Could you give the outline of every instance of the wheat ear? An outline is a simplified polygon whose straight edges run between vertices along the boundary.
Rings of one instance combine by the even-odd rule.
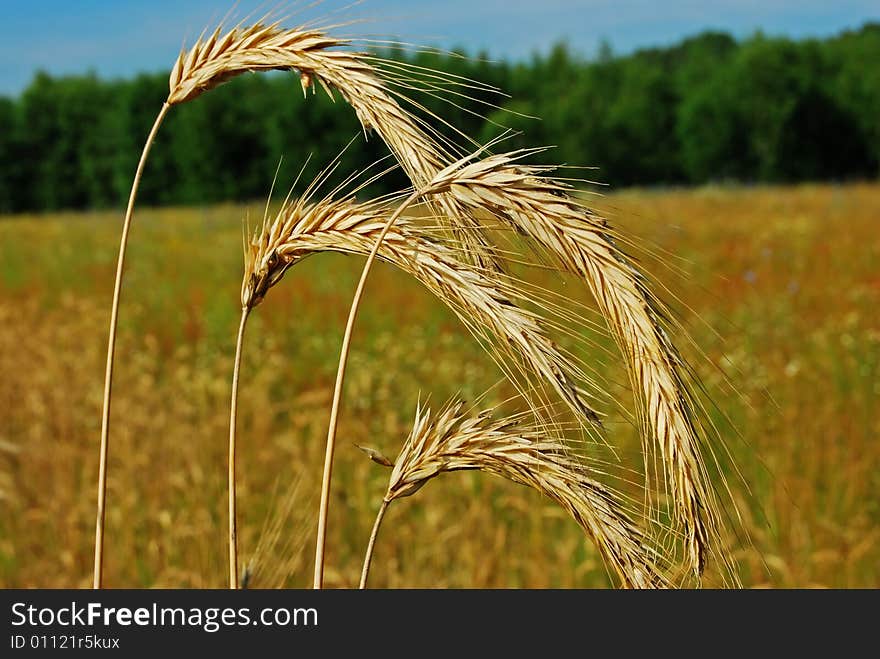
[[[446,186],[463,205],[489,212],[532,240],[562,268],[586,281],[629,367],[633,389],[640,400],[639,410],[647,465],[651,437],[658,448],[673,501],[674,516],[683,528],[689,563],[697,577],[702,573],[707,553],[718,540],[720,517],[700,450],[700,441],[692,394],[684,373],[685,365],[668,336],[661,321],[664,311],[661,303],[650,293],[644,277],[616,243],[614,235],[606,222],[570,196],[570,187],[545,176],[553,167],[527,167],[516,162],[530,152],[522,151],[451,166],[435,178],[434,187]]]
[[[190,100],[240,74],[253,71],[298,70],[304,93],[317,82],[333,97],[332,90],[336,90],[355,111],[365,133],[375,130],[391,150],[416,188],[423,187],[454,158],[447,149],[424,128],[425,122],[417,119],[402,107],[395,96],[412,103],[406,96],[393,90],[392,77],[381,71],[382,59],[344,49],[351,41],[332,37],[319,30],[303,28],[285,29],[279,23],[257,24],[246,27],[236,27],[223,34],[219,27],[208,38],[198,40],[189,51],[181,52],[171,73],[169,103],[173,104]],[[494,262],[490,246],[480,233],[478,221],[451,195],[438,200],[444,221],[449,223],[476,263],[486,265]]]
[[[330,37],[317,30],[281,28],[278,23],[237,26],[225,32],[219,26],[208,38],[200,38],[190,49],[180,52],[169,77],[169,94],[158,115],[146,141],[133,182],[122,230],[111,312],[104,389],[96,514],[95,551],[93,587],[100,588],[103,580],[103,548],[112,382],[118,317],[125,257],[134,204],[147,157],[160,125],[171,107],[195,99],[203,93],[245,72],[272,70],[298,70],[304,90],[316,79],[329,90],[334,87],[352,104],[365,131],[375,128],[389,145],[414,181],[423,182],[433,174],[444,160],[444,150],[425,133],[392,96],[378,72],[363,55],[335,49],[347,45],[347,41]],[[460,222],[470,225],[474,224],[456,205],[454,200],[447,203],[450,217],[461,217]]]
[[[459,250],[434,233],[403,217],[389,224],[389,208],[383,203],[357,203],[349,199],[311,203],[301,200],[286,204],[272,221],[265,224],[251,241],[242,288],[242,303],[250,308],[259,304],[288,268],[313,253],[333,251],[367,256],[376,248],[376,256],[411,275],[451,309],[479,339],[489,342],[493,356],[527,399],[535,388],[527,376],[505,362],[512,358],[528,372],[537,374],[553,388],[585,426],[594,426],[597,416],[583,399],[578,384],[580,372],[546,334],[539,316],[517,304],[523,294],[500,273],[481,271],[461,258]],[[535,401],[536,414],[547,401]],[[384,240],[378,240],[385,230]]]
[[[433,417],[428,409],[417,408],[413,429],[394,463],[387,490],[371,535],[362,570],[361,589],[366,586],[376,536],[387,506],[396,499],[411,495],[440,473],[463,470],[479,470],[494,474],[534,489],[561,505],[595,543],[607,566],[615,572],[624,587],[646,588],[665,587],[670,584],[658,564],[659,555],[646,544],[644,535],[626,511],[621,496],[590,477],[584,463],[574,458],[568,448],[543,430],[524,423],[522,416],[492,420],[492,410],[473,416],[466,415],[462,403],[448,405]],[[377,462],[388,464],[371,456]]]
[[[257,304],[293,263],[312,253],[323,251],[337,251],[368,255],[350,311],[340,356],[329,427],[322,502],[329,502],[329,484],[339,407],[352,329],[372,261],[376,256],[390,262],[412,275],[449,306],[477,337],[493,339],[499,353],[497,361],[525,396],[531,395],[531,386],[518,380],[516,369],[506,364],[504,355],[512,355],[529,370],[543,376],[586,424],[599,419],[585,402],[577,385],[579,371],[557,349],[541,327],[540,318],[514,304],[517,292],[497,271],[481,272],[459,259],[456,251],[398,216],[419,194],[413,193],[389,216],[386,204],[356,204],[348,200],[308,204],[301,201],[286,205],[271,223],[266,224],[252,242],[242,289],[242,304],[251,307]],[[319,517],[319,539],[323,530],[326,534],[326,509]],[[322,559],[317,563],[315,585],[320,588]]]

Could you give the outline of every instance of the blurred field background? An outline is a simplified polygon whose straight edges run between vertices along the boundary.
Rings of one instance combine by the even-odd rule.
[[[455,53],[370,47],[393,60],[390,71],[431,69],[498,88],[428,86],[417,102],[483,144],[508,127],[518,131],[496,150],[556,145],[535,161],[598,167],[562,174],[599,180],[615,192],[590,200],[625,235],[660,256],[638,255],[690,336],[675,337],[715,405],[709,413],[726,448],[718,447],[744,531],[729,530],[726,543],[748,587],[880,587],[880,121],[880,15],[848,6],[719,6],[681,23],[691,9],[679,5],[658,21],[655,7],[559,2],[534,12],[508,6],[502,20],[475,21],[493,5],[477,0],[458,16],[443,4],[452,35],[466,45]],[[193,2],[160,8],[139,3],[65,3],[47,0],[66,37],[53,37],[44,5],[8,9],[0,34],[22,63],[0,71],[0,561],[0,587],[87,587],[91,584],[101,399],[112,284],[124,203],[144,137],[165,96],[178,38],[198,34],[217,2]],[[349,107],[320,93],[303,101],[295,75],[244,76],[174,111],[160,132],[141,187],[124,283],[113,397],[104,583],[110,587],[223,587],[226,573],[226,444],[231,369],[239,310],[242,218],[259,219],[264,205],[228,202],[265,198],[275,168],[280,196],[303,166],[305,183],[338,154],[341,178],[388,154],[376,135],[340,151],[361,129]],[[253,587],[310,586],[321,465],[341,334],[362,259],[321,254],[292,269],[248,321],[239,415],[239,551]],[[341,419],[329,532],[326,583],[332,587],[355,587],[370,528],[389,475],[354,447],[364,443],[396,456],[421,395],[437,406],[455,394],[472,401],[498,382],[501,374],[457,320],[416,283],[384,265],[373,273],[356,329]],[[597,554],[565,513],[533,492],[489,476],[455,472],[391,507],[376,547],[371,587],[604,587],[612,584]],[[631,410],[632,398],[611,341],[600,339],[593,357],[613,396]],[[617,411],[606,425],[626,464],[638,469],[639,436]],[[531,56],[492,55],[519,39],[480,40],[515,28],[517,21],[544,41]],[[367,190],[374,195],[407,185],[397,170]],[[133,62],[119,44],[153,50],[150,58]],[[175,44],[167,54],[161,40],[173,32]],[[608,34],[594,34],[605,11]],[[646,26],[663,39],[637,37]],[[499,385],[488,400],[512,393]],[[596,52],[582,50],[592,33]]]
[[[728,540],[746,587],[880,587],[880,245],[880,185],[854,184],[786,187],[707,187],[686,191],[626,191],[594,200],[617,227],[670,255],[644,266],[681,301],[673,305],[699,349],[682,344],[719,410],[715,421],[751,492],[731,480],[750,540],[731,534]],[[124,291],[114,395],[104,583],[110,587],[223,587],[225,580],[226,439],[229,389],[241,270],[241,205],[138,210]],[[101,396],[111,285],[118,243],[119,213],[82,213],[3,217],[0,226],[0,587],[88,587],[91,577]],[[362,260],[330,255],[314,257],[292,270],[255,314],[248,334],[240,405],[240,552],[253,564],[253,586],[309,586],[320,472],[332,384],[344,320]],[[384,266],[371,279],[356,333],[340,428],[328,543],[328,586],[355,587],[369,530],[388,475],[352,445],[368,443],[394,456],[408,429],[420,391],[436,403],[457,392],[472,400],[500,377],[461,325],[418,285]],[[479,473],[447,474],[391,508],[377,545],[371,587],[603,587],[610,583],[596,553],[566,514],[525,489]],[[633,428],[616,423],[609,436],[622,444],[635,441]]]

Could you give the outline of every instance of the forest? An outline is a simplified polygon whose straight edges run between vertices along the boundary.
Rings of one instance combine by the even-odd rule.
[[[444,72],[450,82],[466,78],[481,84],[453,86],[426,76],[434,91],[411,94],[426,110],[444,117],[453,129],[483,144],[509,128],[515,131],[496,150],[539,145],[554,147],[536,157],[542,161],[596,169],[573,169],[573,176],[614,186],[684,186],[711,183],[780,183],[875,179],[880,169],[880,64],[880,34],[880,23],[871,23],[826,39],[793,40],[756,34],[739,41],[723,32],[704,32],[671,46],[618,55],[606,44],[591,59],[577,54],[563,42],[524,62],[496,62],[484,54],[382,51],[375,53],[399,62]],[[143,140],[168,90],[167,71],[123,80],[104,80],[93,74],[57,77],[40,72],[19,96],[0,100],[0,213],[123,207]],[[291,183],[310,154],[336,154],[361,131],[348,105],[333,101],[321,90],[305,102],[298,78],[280,73],[267,76],[242,76],[199,102],[179,108],[162,128],[139,194],[142,205],[182,205],[265,198],[283,156],[278,178],[284,188]],[[387,154],[379,138],[369,138],[342,153],[339,172],[360,170]],[[405,187],[405,178],[399,173],[381,179],[383,190]],[[306,181],[328,163],[312,157],[303,175]]]

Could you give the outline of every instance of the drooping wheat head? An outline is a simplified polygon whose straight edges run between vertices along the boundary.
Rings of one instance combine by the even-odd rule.
[[[111,311],[103,403],[95,535],[94,587],[101,588],[103,576],[103,550],[110,415],[116,333],[127,242],[137,193],[148,155],[159,128],[171,107],[184,103],[243,73],[250,71],[289,70],[298,72],[304,91],[316,80],[328,90],[335,89],[353,106],[365,132],[375,129],[397,157],[414,182],[423,184],[449,159],[441,143],[432,138],[426,122],[413,118],[394,98],[391,84],[400,74],[382,76],[374,63],[382,63],[380,59],[339,49],[349,42],[328,36],[319,30],[304,28],[285,29],[277,23],[258,23],[251,26],[237,26],[225,31],[220,26],[207,37],[203,34],[190,49],[181,52],[169,76],[169,93],[147,138],[133,181],[122,230]],[[444,214],[464,244],[468,245],[476,263],[491,263],[490,249],[477,231],[460,228],[475,229],[475,223],[452,198],[442,202]],[[230,538],[234,537],[234,498],[230,484]],[[230,563],[237,564],[234,538],[230,543]],[[230,567],[230,585],[237,582],[236,568]],[[230,464],[234,447],[230,441]],[[397,96],[405,98],[398,90]]]
[[[448,404],[432,417],[430,409],[417,408],[412,430],[395,461],[383,502],[381,514],[390,502],[413,494],[433,478],[443,473],[464,470],[478,470],[499,476],[534,489],[563,507],[580,526],[596,546],[609,570],[615,573],[623,587],[652,588],[669,586],[667,557],[653,548],[631,515],[627,501],[623,496],[596,480],[590,473],[587,462],[572,455],[568,447],[541,428],[528,423],[523,415],[493,419],[493,409],[474,416],[460,402]],[[362,582],[365,587],[377,527],[377,523],[367,554]]]
[[[449,307],[490,352],[523,396],[531,400],[536,411],[548,403],[540,394],[549,385],[587,427],[594,427],[599,418],[588,404],[581,384],[585,377],[578,366],[562,352],[546,332],[539,315],[520,304],[522,295],[509,279],[497,271],[481,271],[463,259],[460,251],[441,236],[406,218],[401,218],[388,232],[379,248],[378,257],[412,276]],[[270,288],[280,280],[287,269],[309,255],[329,251],[365,255],[373,249],[391,211],[387,201],[359,203],[346,199],[311,202],[301,199],[286,203],[273,219],[265,222],[246,247],[241,299],[243,308],[251,309],[261,302]]]
[[[458,148],[427,122],[409,112],[398,102],[398,98],[410,105],[421,107],[399,89],[411,87],[404,72],[383,70],[384,60],[368,54],[347,50],[352,41],[333,37],[319,30],[302,27],[287,29],[276,23],[231,28],[224,34],[219,26],[209,37],[200,39],[187,51],[181,52],[170,75],[168,103],[172,105],[188,101],[244,72],[279,70],[298,71],[304,92],[319,83],[333,99],[334,89],[353,108],[366,134],[374,130],[388,146],[416,188],[423,187],[440,171],[459,156]],[[441,215],[463,243],[476,263],[486,265],[492,262],[491,248],[479,230],[479,221],[452,195],[440,195],[435,200],[442,211]],[[387,63],[399,69],[402,65]]]
[[[668,336],[662,320],[666,314],[663,304],[650,292],[646,279],[618,245],[620,240],[604,221],[572,196],[570,186],[547,177],[552,167],[525,166],[519,162],[530,151],[522,151],[451,164],[432,181],[431,190],[447,191],[469,209],[487,211],[531,241],[543,257],[550,257],[560,268],[579,277],[588,286],[629,367],[630,381],[640,403],[638,407],[645,450],[646,477],[653,443],[665,471],[663,480],[673,502],[673,515],[684,530],[688,559],[696,576],[702,573],[707,555],[718,542],[721,522],[717,503],[706,469],[703,450],[712,450],[701,441],[693,396],[686,375],[686,366]]]

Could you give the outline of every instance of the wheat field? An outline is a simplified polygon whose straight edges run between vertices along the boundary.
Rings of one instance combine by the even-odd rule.
[[[683,303],[672,305],[694,341],[676,341],[718,407],[710,412],[743,478],[728,474],[745,530],[723,539],[747,587],[880,587],[880,344],[880,244],[877,240],[880,185],[624,192],[591,201],[624,232],[646,242],[662,259],[645,258],[645,269]],[[107,587],[221,587],[225,584],[226,458],[229,383],[240,305],[242,216],[261,216],[262,206],[140,210],[130,249],[120,324],[108,490],[104,582]],[[87,587],[91,582],[95,489],[107,315],[118,237],[119,213],[1,218],[0,227],[0,587]],[[239,521],[240,555],[252,587],[304,587],[310,584],[315,515],[329,404],[342,329],[362,259],[321,253],[288,273],[251,319],[239,398]],[[414,281],[383,264],[372,274],[353,345],[335,467],[325,580],[328,587],[356,587],[371,525],[388,486],[388,471],[365,458],[359,444],[396,456],[411,429],[418,396],[429,394],[436,408],[453,396],[473,401],[502,377],[454,315]],[[605,587],[613,584],[600,556],[566,512],[530,490],[485,473],[466,471],[431,480],[417,496],[390,507],[375,546],[370,587]],[[623,451],[639,455],[639,432],[632,424],[612,418],[609,431]],[[625,391],[626,374],[608,362],[606,377]]]

